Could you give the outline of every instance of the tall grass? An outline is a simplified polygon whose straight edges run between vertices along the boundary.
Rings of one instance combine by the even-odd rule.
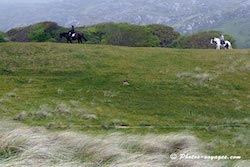
[[[80,167],[104,166],[111,167],[145,167],[188,166],[192,167],[209,166],[222,166],[226,163],[222,161],[220,162],[197,160],[192,161],[190,160],[170,160],[169,155],[173,153],[180,154],[182,153],[200,155],[206,155],[203,153],[204,145],[195,137],[186,133],[176,133],[165,135],[129,135],[118,133],[113,133],[105,135],[88,135],[83,133],[66,131],[67,132],[49,132],[42,128],[28,128],[21,124],[16,124],[9,121],[5,121],[0,124],[2,127],[0,133],[0,150],[1,154],[0,165],[2,167],[21,167],[25,166],[30,167],[38,166],[45,167],[49,166]],[[2,154],[8,154],[8,157],[3,157]],[[12,151],[12,155],[8,153]]]

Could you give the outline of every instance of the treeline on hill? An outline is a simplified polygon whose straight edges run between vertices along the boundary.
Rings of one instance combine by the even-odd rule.
[[[84,33],[90,44],[99,44],[118,45],[122,46],[143,47],[162,47],[185,48],[214,48],[210,43],[210,39],[214,37],[218,37],[220,33],[219,31],[213,31],[201,32],[189,35],[182,35],[176,31],[171,27],[163,25],[158,24],[146,25],[136,25],[125,23],[109,23],[104,23],[90,26],[82,27],[76,27],[76,32]],[[61,27],[57,23],[53,22],[43,22],[25,27],[12,29],[5,33],[0,33],[0,42],[8,41],[23,42],[65,42],[65,40],[60,39],[59,36],[60,33],[69,31],[69,28]],[[230,35],[225,35],[225,39],[230,40],[234,45],[235,41]]]
[[[6,33],[0,32],[0,42],[5,42],[6,41],[5,34]]]

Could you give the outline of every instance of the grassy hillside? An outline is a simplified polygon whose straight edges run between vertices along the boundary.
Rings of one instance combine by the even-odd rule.
[[[152,48],[136,48],[94,45],[73,45],[49,43],[0,43],[0,118],[17,120],[32,126],[43,126],[49,129],[56,130],[68,129],[97,134],[113,132],[136,133],[150,133],[187,132],[198,137],[206,144],[205,149],[208,154],[217,155],[240,155],[244,159],[250,159],[249,145],[250,101],[250,50],[232,50],[228,51],[204,50],[187,50]]]

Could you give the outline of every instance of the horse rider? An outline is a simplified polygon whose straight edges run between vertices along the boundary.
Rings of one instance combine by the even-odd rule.
[[[68,33],[70,37],[74,37],[75,36],[75,32],[74,27],[72,24],[71,29]]]
[[[225,44],[224,35],[222,34],[220,34],[220,37],[221,45],[224,45]]]

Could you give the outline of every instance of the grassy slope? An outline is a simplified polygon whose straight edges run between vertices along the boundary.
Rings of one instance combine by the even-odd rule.
[[[211,50],[183,50],[152,48],[135,48],[93,45],[75,45],[44,43],[5,43],[0,45],[0,116],[20,120],[30,125],[40,125],[55,129],[71,129],[88,131],[92,133],[97,133],[109,131],[122,131],[130,133],[163,133],[175,131],[188,131],[209,144],[208,152],[217,155],[240,155],[245,159],[250,159],[249,146],[249,131],[250,115],[249,110],[250,88],[249,84],[250,80],[250,50],[219,51]],[[127,79],[130,85],[125,86],[121,83]]]

